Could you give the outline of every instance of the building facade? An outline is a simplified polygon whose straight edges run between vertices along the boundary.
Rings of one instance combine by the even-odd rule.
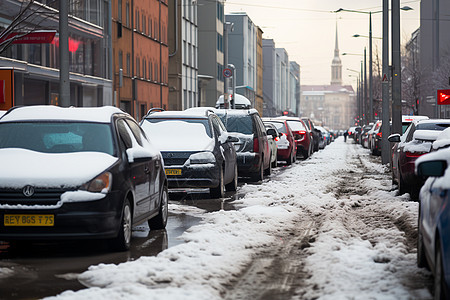
[[[169,61],[168,52],[168,0],[113,0],[112,14],[113,30],[114,91],[115,105],[128,112],[138,120],[142,118],[150,108],[157,107],[168,109],[168,97],[169,93],[168,84]]]
[[[70,105],[79,106],[90,106],[113,105],[112,74],[112,56],[111,29],[110,2],[99,0],[71,2],[69,8],[69,59]],[[34,44],[29,43],[11,44],[0,54],[0,67],[9,68],[14,68],[14,90],[15,100],[13,105],[28,105],[45,104],[61,105],[59,94],[59,71],[60,67],[59,54],[59,36],[57,32],[55,37],[50,43]],[[47,0],[38,0],[28,8],[23,16],[33,15],[31,18],[23,18],[13,31],[28,30],[52,30],[59,31],[59,21],[58,2]],[[23,2],[16,0],[0,1],[0,32],[8,28],[15,17],[19,15],[23,6]],[[8,108],[0,105],[0,109]]]
[[[199,88],[198,75],[198,43],[197,38],[198,34],[197,17],[197,2],[190,0],[172,0],[169,4],[169,110],[182,110],[193,107],[199,106],[199,96],[198,92]]]
[[[437,89],[448,89],[448,69],[450,65],[450,37],[447,30],[448,26],[448,15],[450,15],[450,1],[431,0],[425,1],[422,0],[420,6],[420,30],[419,47],[420,51],[419,55],[420,63],[420,87],[419,114],[442,118],[450,118],[450,108],[447,106],[436,106]]]
[[[256,107],[257,74],[257,28],[248,15],[244,12],[240,12],[225,15],[226,21],[232,23],[234,28],[232,32],[228,33],[228,63],[235,65],[236,75],[236,93],[243,95],[251,102],[253,107]]]
[[[273,39],[263,39],[262,43],[263,53],[263,93],[264,101],[263,112],[264,116],[271,117],[277,116],[279,112],[277,108],[275,100],[276,86],[275,77],[276,79],[276,50],[275,43]]]
[[[200,100],[200,106],[210,106],[214,107],[217,100],[224,92],[224,78],[223,74],[224,66],[224,24],[225,20],[224,9],[224,0],[198,0],[198,15],[202,17],[198,17],[198,57],[200,58],[198,62],[198,73],[200,77],[206,79],[201,83],[203,96]]]
[[[275,101],[277,109],[280,112],[289,111],[289,106],[288,102],[289,100],[289,78],[290,68],[289,57],[287,51],[283,48],[276,48],[276,67],[275,80],[276,86]]]
[[[263,52],[262,43],[263,37],[262,39],[263,32],[260,27],[257,27],[257,31],[256,52],[256,89],[256,100],[255,107],[262,117],[264,114],[264,107],[263,86],[263,76],[264,72],[263,65]]]
[[[300,113],[300,65],[294,61],[291,61],[290,64],[289,80],[289,84],[288,111],[297,116],[301,116]]]

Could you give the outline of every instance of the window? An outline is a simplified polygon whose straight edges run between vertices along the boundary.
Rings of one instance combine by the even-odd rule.
[[[146,27],[146,18],[143,14],[142,17],[142,32],[145,33],[147,28]]]
[[[130,21],[129,17],[130,11],[130,5],[128,1],[126,4],[126,26],[129,27],[130,25]]]
[[[138,58],[136,58],[136,77],[140,77],[140,59]]]
[[[126,68],[126,73],[129,77],[131,73],[130,68],[130,55],[131,54],[127,53]]]
[[[152,80],[153,70],[153,65],[151,61],[149,63],[149,80]]]
[[[148,30],[148,34],[151,38],[153,34],[152,31],[152,20],[153,19],[149,18],[148,25],[149,26]]]
[[[123,69],[123,53],[120,49],[118,56],[118,61],[119,69]]]
[[[122,22],[122,0],[118,0],[118,21],[121,22]]]
[[[143,78],[147,79],[145,78],[147,78],[146,62],[146,61],[147,60],[143,59],[142,67],[143,71]]]
[[[139,31],[139,24],[140,26],[139,21],[139,12],[140,11],[136,10],[136,19],[135,24],[136,24],[135,26],[137,31]]]

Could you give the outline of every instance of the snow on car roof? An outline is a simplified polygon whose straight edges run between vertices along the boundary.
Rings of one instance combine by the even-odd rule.
[[[44,120],[64,120],[83,121],[100,122],[105,123],[110,122],[112,115],[118,113],[125,113],[118,108],[112,106],[94,107],[61,107],[50,105],[38,105],[32,106],[18,107],[10,111],[1,118],[1,122],[14,121]]]
[[[421,120],[428,119],[430,118],[427,116],[408,115],[402,115],[402,122],[409,122]]]
[[[441,132],[440,132],[433,144],[433,149],[437,150],[438,149],[446,147],[450,145],[450,128],[448,128]]]

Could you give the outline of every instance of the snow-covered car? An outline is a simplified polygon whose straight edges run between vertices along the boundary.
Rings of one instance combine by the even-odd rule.
[[[167,184],[160,152],[152,146],[145,134],[131,116],[114,107],[76,108],[65,108],[53,106],[26,106],[11,109],[0,119],[0,212],[1,220],[0,240],[14,240],[107,239],[114,250],[127,250],[130,246],[132,226],[148,221],[150,229],[164,229],[167,222],[168,208]]]
[[[281,135],[273,124],[268,124],[264,123],[266,130],[267,135],[269,144],[271,151],[271,156],[270,163],[271,161],[272,168],[277,167],[277,157],[278,149],[277,142],[280,138]]]
[[[416,162],[416,170],[418,175],[428,177],[423,186],[420,192],[419,219],[418,224],[417,263],[418,267],[425,267],[431,270],[434,276],[434,299],[449,299],[450,295],[450,224],[449,220],[450,212],[450,149],[446,148],[421,156]]]
[[[209,188],[211,196],[215,198],[223,198],[225,191],[237,191],[238,173],[236,158],[236,152],[234,144],[238,139],[228,134],[227,130],[216,114],[210,108],[202,110],[168,111],[161,111],[150,110],[140,123],[141,126],[157,148],[161,151],[165,165],[165,170],[170,188]]]
[[[285,161],[289,165],[296,161],[296,145],[292,131],[286,120],[275,119],[271,118],[263,118],[264,124],[270,124],[276,127],[278,131],[279,131],[281,135],[277,141],[276,140],[277,146],[277,159],[281,161]]]
[[[240,140],[235,143],[237,157],[238,171],[241,176],[250,176],[253,181],[262,181],[265,175],[271,174],[270,151],[266,130],[257,109],[215,109],[214,112],[219,116],[230,135],[236,137]]]
[[[420,188],[423,184],[423,180],[415,174],[415,162],[417,158],[431,151],[432,144],[443,130],[450,127],[450,119],[423,119],[418,121],[412,121],[410,125],[402,136],[398,134],[393,134],[389,136],[388,140],[395,143],[393,147],[392,156],[392,169],[393,181],[397,183],[400,194],[409,192],[414,200],[417,200]]]

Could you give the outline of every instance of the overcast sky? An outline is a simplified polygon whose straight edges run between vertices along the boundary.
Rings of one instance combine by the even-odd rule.
[[[331,79],[331,63],[334,53],[336,22],[338,27],[339,39],[339,47],[343,68],[343,78],[344,84],[356,85],[356,78],[349,76],[358,74],[347,69],[360,70],[361,63],[364,47],[368,47],[368,38],[361,37],[357,38],[351,37],[355,34],[368,36],[369,30],[369,15],[363,14],[343,12],[337,14],[332,12],[340,8],[375,12],[382,10],[382,0],[283,0],[279,1],[267,0],[225,0],[225,12],[246,12],[255,24],[264,31],[263,38],[274,39],[276,47],[287,49],[290,60],[299,63],[301,67],[301,84],[329,84]],[[409,6],[414,10],[401,13],[401,36],[403,45],[410,39],[411,35],[420,25],[420,0],[403,0],[400,7]],[[381,53],[382,41],[374,37],[382,37],[382,13],[377,13],[372,16],[373,43],[374,55],[377,48]],[[343,56],[342,53],[357,54]]]

